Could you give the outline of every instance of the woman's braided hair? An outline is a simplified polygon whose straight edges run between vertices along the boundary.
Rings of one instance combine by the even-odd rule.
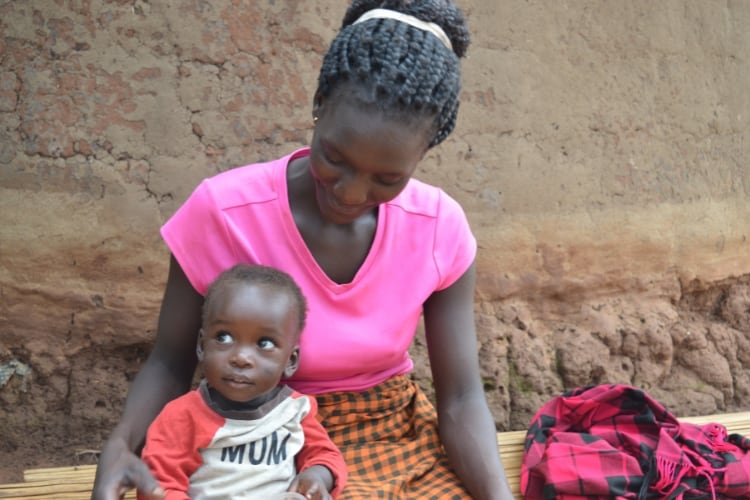
[[[451,133],[455,125],[459,103],[460,79],[460,59],[465,53],[469,44],[469,34],[463,14],[450,0],[353,0],[343,19],[342,26],[324,58],[320,73],[316,98],[322,100],[337,92],[348,92],[362,105],[376,109],[389,116],[401,119],[434,119],[429,147],[437,145]],[[373,19],[352,25],[363,13],[376,8],[394,10],[440,26],[451,41],[452,50],[446,47],[434,34],[393,19]]]

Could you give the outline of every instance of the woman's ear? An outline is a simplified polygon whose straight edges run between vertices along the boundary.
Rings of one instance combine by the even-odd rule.
[[[286,366],[284,370],[284,377],[287,378],[291,377],[296,371],[299,365],[299,346],[295,346],[289,356]]]
[[[203,344],[204,336],[204,330],[201,328],[199,332],[196,348],[196,354],[199,362],[203,362],[204,353]]]
[[[313,101],[312,114],[314,123],[317,120],[321,112],[322,102],[322,98],[319,92],[316,91]]]

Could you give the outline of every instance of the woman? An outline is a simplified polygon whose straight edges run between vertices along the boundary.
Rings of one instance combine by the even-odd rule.
[[[115,428],[101,455],[93,498],[113,499],[132,486],[157,498],[161,490],[133,452],[142,443],[147,427],[164,404],[187,391],[197,364],[194,349],[205,288],[221,271],[241,261],[277,267],[292,275],[308,298],[310,314],[300,344],[302,362],[288,385],[318,398],[320,420],[342,452],[349,468],[349,482],[341,497],[512,499],[498,453],[494,424],[485,399],[479,373],[473,315],[475,241],[461,207],[442,191],[411,178],[427,150],[443,141],[454,128],[458,106],[461,58],[468,47],[468,33],[461,11],[447,0],[402,1],[354,0],[344,16],[342,27],[324,58],[313,104],[314,131],[311,146],[274,161],[234,169],[204,181],[161,230],[172,256],[153,352],[131,387],[120,424]],[[413,366],[407,351],[423,313],[438,413],[407,375]]]

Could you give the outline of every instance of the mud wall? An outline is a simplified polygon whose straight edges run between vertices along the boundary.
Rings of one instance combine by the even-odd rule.
[[[464,67],[462,108],[456,132],[424,160],[417,177],[443,187],[464,205],[479,242],[477,312],[483,379],[499,429],[522,429],[541,403],[564,388],[588,383],[621,382],[645,386],[680,415],[750,408],[750,204],[750,93],[750,4],[742,1],[619,1],[461,0],[475,38]],[[31,0],[0,3],[0,421],[0,470],[90,459],[116,420],[129,382],[150,348],[169,257],[157,230],[203,177],[245,163],[275,157],[307,143],[311,132],[311,98],[320,61],[346,7],[346,1],[253,1]],[[418,379],[430,387],[422,340],[414,346]]]

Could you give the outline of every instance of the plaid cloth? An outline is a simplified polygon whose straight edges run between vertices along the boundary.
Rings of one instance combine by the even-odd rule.
[[[750,440],[738,434],[727,435],[726,427],[717,423],[702,425],[681,423],[659,403],[643,391],[624,385],[602,385],[575,389],[549,401],[535,415],[527,433],[521,471],[521,491],[526,499],[576,499],[589,498],[612,499],[707,499],[750,498]]]
[[[349,476],[346,488],[338,498],[343,500],[376,498],[399,499],[471,499],[450,467],[438,435],[436,410],[414,382],[405,376],[397,376],[364,392],[339,392],[316,395],[319,406],[318,416],[334,443],[340,448],[348,467]]]

